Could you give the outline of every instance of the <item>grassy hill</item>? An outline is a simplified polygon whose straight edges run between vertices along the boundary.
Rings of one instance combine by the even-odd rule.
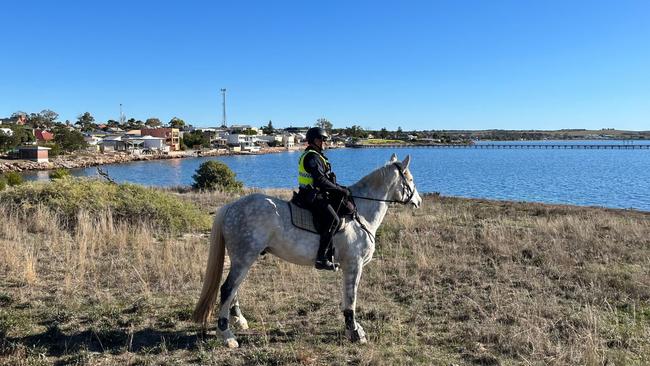
[[[241,349],[226,350],[212,329],[205,335],[188,320],[199,292],[207,254],[207,231],[162,231],[153,213],[139,220],[118,220],[110,212],[78,210],[73,226],[66,225],[55,207],[36,205],[24,211],[0,197],[0,365],[74,364],[227,364],[388,365],[399,364],[468,365],[533,364],[641,365],[650,363],[650,214],[640,212],[427,196],[420,211],[400,206],[392,207],[379,232],[375,258],[366,268],[360,284],[358,315],[369,337],[368,345],[351,344],[345,339],[340,304],[340,275],[287,264],[270,255],[260,258],[240,291],[241,307],[252,329],[238,332]],[[235,196],[217,193],[186,193],[160,192],[169,198],[164,207],[175,207],[174,199],[197,206],[206,215]],[[290,192],[272,191],[285,198]]]

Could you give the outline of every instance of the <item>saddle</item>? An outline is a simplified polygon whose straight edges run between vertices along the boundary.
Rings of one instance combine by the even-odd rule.
[[[291,219],[292,224],[296,227],[303,230],[318,234],[314,217],[311,211],[302,203],[298,194],[294,191],[292,199],[288,202]],[[340,204],[339,211],[340,224],[336,231],[338,232],[344,229],[350,221],[352,221],[353,217],[356,212],[356,208],[353,202],[347,200]]]

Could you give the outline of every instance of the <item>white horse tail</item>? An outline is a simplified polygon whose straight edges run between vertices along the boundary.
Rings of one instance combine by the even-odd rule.
[[[223,206],[216,214],[211,231],[209,256],[202,291],[192,316],[193,321],[204,325],[207,323],[215,304],[221,280],[224,265],[225,255],[225,243],[222,228],[224,215],[227,210],[227,206]]]

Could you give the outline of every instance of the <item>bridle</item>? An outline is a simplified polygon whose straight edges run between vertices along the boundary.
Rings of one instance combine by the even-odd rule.
[[[413,197],[415,193],[415,188],[414,190],[415,184],[412,188],[408,183],[408,181],[402,168],[398,163],[392,163],[397,169],[401,177],[402,189],[402,197],[407,197],[402,200],[390,200],[359,196],[352,195],[349,197],[373,201],[392,203],[408,204]]]

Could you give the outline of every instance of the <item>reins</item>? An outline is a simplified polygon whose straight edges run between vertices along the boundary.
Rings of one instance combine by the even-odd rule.
[[[392,200],[382,199],[352,195],[349,197],[373,201],[391,203],[395,203],[406,204],[410,202],[415,192],[409,185],[406,178],[403,170],[397,163],[393,163],[396,167],[401,176],[403,185],[403,189],[402,196],[407,196],[405,200]]]

